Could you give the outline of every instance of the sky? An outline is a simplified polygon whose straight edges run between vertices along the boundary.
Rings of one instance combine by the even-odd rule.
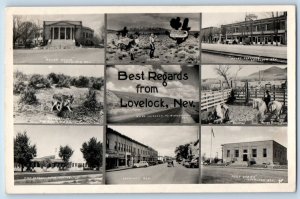
[[[137,93],[136,85],[140,84],[144,86],[157,86],[158,90],[158,93],[144,93],[149,94],[159,97],[170,97],[179,99],[192,100],[199,101],[199,75],[198,66],[191,66],[169,65],[156,66],[148,65],[125,65],[117,65],[115,66],[111,66],[106,68],[107,80],[107,89],[111,90],[128,92]],[[148,71],[155,71],[158,73],[168,72],[169,73],[180,73],[180,72],[188,74],[188,79],[179,81],[180,80],[167,81],[167,85],[165,88],[162,84],[162,81],[158,80],[157,81],[151,80],[150,82],[147,78]],[[140,73],[143,71],[145,75],[145,80],[118,80],[118,71],[126,71],[127,75]]]
[[[82,25],[93,29],[95,34],[100,35],[99,29],[104,25],[104,15],[102,14],[87,14],[81,15],[67,14],[65,15],[19,15],[21,16],[23,20],[35,21],[36,23],[42,27],[43,23],[43,21],[60,21],[64,20],[75,21],[82,21]]]
[[[182,13],[178,14],[167,13],[163,14],[156,14],[152,13],[154,14],[108,14],[107,19],[107,25],[108,29],[116,30],[120,30],[124,28],[126,26],[127,28],[144,26],[142,27],[156,27],[163,28],[171,30],[170,21],[173,17],[174,18],[180,17],[182,22],[185,18],[189,18],[189,27],[191,27],[191,30],[198,30],[199,32],[200,26],[200,14],[196,13],[197,14],[186,14]]]
[[[273,65],[242,65],[242,69],[239,71],[238,76],[239,77],[243,77],[248,76],[260,70],[265,70],[269,68],[275,66]],[[216,66],[217,65],[203,65],[205,66],[201,66],[201,75],[203,79],[214,78],[221,78],[216,72],[214,69]],[[239,67],[239,65],[231,65],[230,74],[235,74]],[[276,65],[276,67],[283,68],[281,69],[288,67],[285,65]]]
[[[206,158],[210,156],[211,131],[212,127],[214,132],[215,137],[212,138],[212,157],[215,157],[217,152],[220,159],[222,152],[221,148],[221,144],[231,143],[244,142],[256,141],[273,140],[286,147],[288,146],[287,139],[287,127],[270,127],[272,126],[264,127],[252,127],[230,126],[217,126],[211,127],[205,126],[207,127],[201,127],[201,154],[206,154]]]
[[[14,70],[16,71],[20,71],[28,75],[33,74],[47,75],[52,72],[56,73],[60,73],[71,76],[76,77],[80,76],[95,77],[104,77],[104,66],[102,65],[14,65]]]
[[[219,27],[224,24],[228,24],[238,22],[244,21],[245,19],[245,15],[248,14],[255,14],[258,18],[256,19],[260,19],[272,17],[272,13],[271,12],[267,12],[249,13],[239,12],[235,13],[232,12],[228,13],[203,13],[202,16],[202,28],[213,27]]]
[[[55,155],[55,148],[59,152],[59,147],[67,145],[71,147],[74,151],[74,152],[70,160],[76,162],[80,163],[84,163],[83,155],[80,149],[83,143],[89,141],[90,138],[95,137],[102,143],[103,139],[103,126],[72,126],[66,125],[68,126],[59,125],[61,126],[51,125],[14,125],[14,139],[17,133],[22,133],[26,131],[32,145],[36,143],[37,153],[37,157],[49,156],[50,155]]]
[[[158,154],[162,156],[175,156],[174,152],[176,147],[180,145],[189,143],[198,140],[198,135],[199,126],[108,126],[118,132],[131,138],[153,148],[158,151]]]

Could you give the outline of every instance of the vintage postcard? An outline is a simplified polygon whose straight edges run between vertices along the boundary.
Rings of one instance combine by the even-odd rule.
[[[296,8],[292,5],[265,5],[261,6],[109,6],[70,7],[10,7],[6,8],[5,111],[5,155],[6,193],[11,194],[43,194],[136,193],[204,193],[237,192],[296,192],[296,32]]]

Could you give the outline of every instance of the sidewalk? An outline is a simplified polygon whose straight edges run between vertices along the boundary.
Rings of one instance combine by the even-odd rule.
[[[118,171],[130,169],[137,169],[133,167],[121,167],[117,168],[108,170],[105,171],[107,172]]]
[[[280,171],[287,171],[287,169],[277,169],[271,168],[265,167],[267,168],[252,167],[245,167],[233,166],[235,167],[231,166],[214,166],[206,165],[208,166],[200,165],[203,167],[217,168],[221,168],[236,169],[244,169],[259,170],[265,170]]]
[[[250,56],[259,56],[276,58],[281,59],[287,59],[287,47],[285,46],[254,46],[238,45],[218,44],[212,44],[202,43],[202,49],[205,50],[225,52],[241,54],[247,54]]]

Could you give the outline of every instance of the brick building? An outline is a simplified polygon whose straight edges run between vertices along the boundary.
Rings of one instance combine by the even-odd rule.
[[[246,164],[244,165],[251,164],[274,164],[287,165],[287,148],[278,143],[273,140],[268,140],[266,141],[245,142],[222,144],[222,156],[223,162],[231,163],[236,164]]]
[[[111,169],[121,167],[132,167],[134,163],[141,161],[146,161],[150,164],[156,164],[158,160],[158,152],[154,149],[135,140],[112,129],[107,127],[106,138],[106,169]]]
[[[207,43],[226,43],[230,41],[239,44],[246,44],[267,45],[265,44],[274,45],[287,45],[287,11],[282,13],[273,13],[273,17],[266,18],[260,19],[256,19],[256,16],[250,14],[245,16],[245,20],[239,22],[228,24],[224,24],[219,27],[209,27],[201,29],[202,42]]]

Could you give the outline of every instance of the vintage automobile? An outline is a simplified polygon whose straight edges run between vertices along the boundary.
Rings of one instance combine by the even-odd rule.
[[[133,167],[136,168],[144,167],[148,167],[150,165],[145,161],[141,161],[137,163],[134,163]]]

